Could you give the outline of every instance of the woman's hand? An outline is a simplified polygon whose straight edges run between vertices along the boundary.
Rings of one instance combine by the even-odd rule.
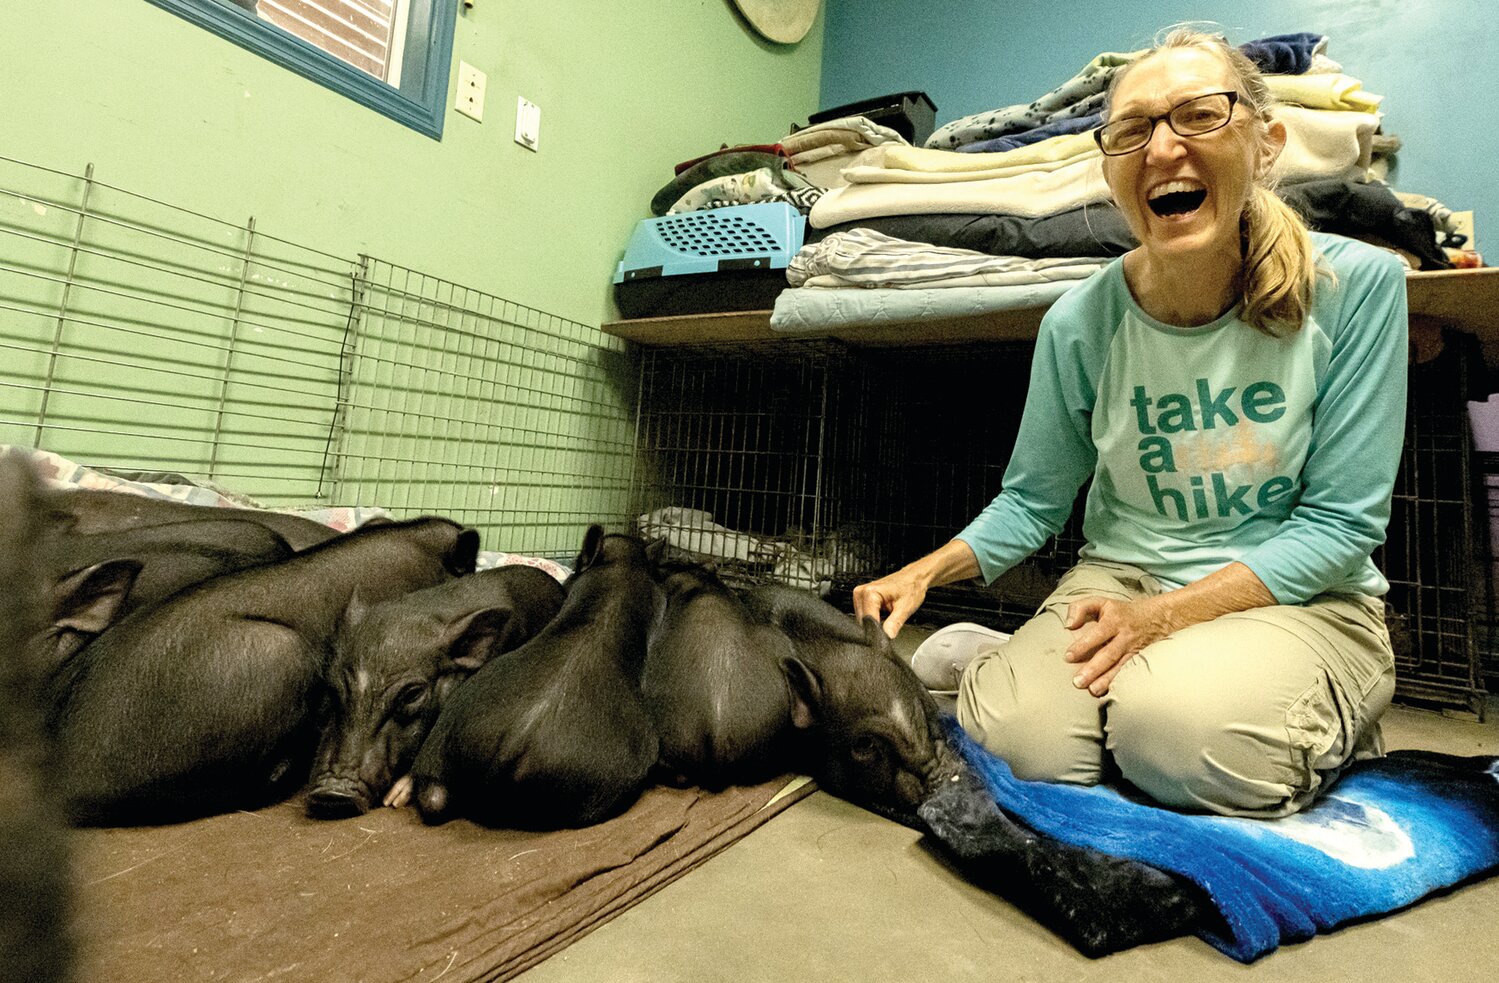
[[[1063,626],[1075,632],[1073,641],[1063,655],[1069,663],[1083,663],[1073,680],[1075,687],[1085,688],[1097,698],[1107,693],[1114,678],[1127,661],[1147,646],[1165,637],[1178,628],[1169,616],[1166,603],[1160,596],[1129,601],[1091,596],[1073,602],[1069,607]]]
[[[1107,693],[1116,674],[1130,658],[1152,643],[1192,625],[1207,622],[1227,614],[1278,604],[1277,599],[1249,567],[1237,560],[1198,581],[1165,593],[1129,601],[1089,596],[1070,605],[1064,625],[1077,633],[1063,656],[1068,663],[1083,663],[1073,682],[1098,697]]]
[[[882,628],[889,637],[894,638],[909,618],[920,606],[930,588],[978,575],[980,568],[972,549],[960,540],[953,540],[935,551],[878,580],[855,587],[853,594],[855,618],[872,617],[882,622]]]
[[[854,615],[861,620],[867,616],[882,622],[882,628],[892,640],[910,616],[919,608],[925,597],[929,584],[929,580],[908,566],[875,581],[856,586],[853,591]]]

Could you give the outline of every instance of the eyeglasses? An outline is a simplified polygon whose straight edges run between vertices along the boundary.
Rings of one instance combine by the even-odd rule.
[[[1112,156],[1124,155],[1140,149],[1150,141],[1158,123],[1164,120],[1177,135],[1184,137],[1199,136],[1221,128],[1228,124],[1239,95],[1235,90],[1207,94],[1189,99],[1173,107],[1166,113],[1153,116],[1133,116],[1112,120],[1093,131],[1094,139],[1103,153]]]

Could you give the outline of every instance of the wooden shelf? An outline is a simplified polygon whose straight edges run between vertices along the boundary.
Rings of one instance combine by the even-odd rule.
[[[602,329],[605,333],[646,345],[677,345],[761,341],[791,336],[771,330],[769,323],[771,312],[767,310],[754,311],[700,314],[623,320],[603,323]]]
[[[1428,326],[1448,325],[1475,335],[1482,347],[1485,365],[1499,371],[1499,266],[1480,269],[1423,272],[1407,274],[1408,305],[1414,327],[1423,322]]]
[[[819,333],[773,331],[769,325],[770,311],[756,311],[623,320],[603,324],[603,332],[646,345],[710,344],[818,337],[836,339],[855,346],[917,346],[1034,339],[1046,307],[1039,307],[968,316],[894,324],[841,326]],[[1410,314],[1414,318],[1426,318],[1467,331],[1480,338],[1487,364],[1499,369],[1499,267],[1486,269],[1419,272],[1407,276]]]

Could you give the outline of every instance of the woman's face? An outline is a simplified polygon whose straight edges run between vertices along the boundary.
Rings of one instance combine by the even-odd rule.
[[[1250,111],[1242,104],[1235,105],[1228,125],[1190,138],[1177,135],[1164,120],[1157,124],[1146,146],[1122,156],[1105,156],[1103,164],[1105,178],[1130,227],[1146,250],[1162,258],[1188,256],[1206,251],[1237,251],[1241,216],[1251,189],[1258,159],[1267,155],[1266,167],[1279,148],[1274,136],[1285,137],[1278,123],[1278,134],[1266,134],[1267,146],[1262,150]],[[1161,51],[1130,70],[1115,92],[1109,119],[1163,114],[1184,101],[1206,94],[1236,89],[1230,69],[1221,57],[1205,49],[1190,48]]]

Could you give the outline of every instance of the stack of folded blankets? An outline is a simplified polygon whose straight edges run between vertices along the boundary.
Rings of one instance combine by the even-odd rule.
[[[901,134],[857,115],[796,130],[774,144],[728,146],[675,166],[675,177],[658,191],[650,204],[653,215],[662,216],[729,206],[784,201],[806,214],[829,186],[842,183],[839,172],[863,151],[893,143],[907,145]]]
[[[1037,100],[960,118],[939,128],[921,149],[846,119],[823,125],[851,136],[839,143],[809,127],[780,144],[808,181],[826,188],[810,208],[807,243],[787,272],[792,288],[779,294],[771,324],[780,331],[816,331],[847,324],[911,321],[1049,304],[1103,262],[1137,245],[1103,180],[1101,154],[1093,139],[1111,78],[1145,52],[1099,54],[1072,78]],[[1395,249],[1413,269],[1450,268],[1438,240],[1450,230],[1450,215],[1440,203],[1414,195],[1402,200],[1383,181],[1384,159],[1400,142],[1379,133],[1381,97],[1369,93],[1326,55],[1327,37],[1297,33],[1251,42],[1240,47],[1265,73],[1289,138],[1273,173],[1278,193],[1320,230],[1367,239]]]

